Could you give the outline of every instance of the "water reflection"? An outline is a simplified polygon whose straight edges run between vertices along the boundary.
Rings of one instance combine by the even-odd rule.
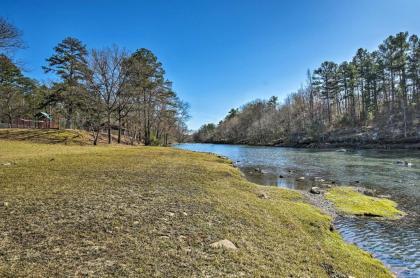
[[[396,222],[371,220],[352,218],[337,218],[337,227],[345,239],[372,253],[387,264],[402,277],[420,277],[420,151],[359,150],[353,151],[319,150],[267,147],[202,144],[182,144],[175,147],[195,151],[210,152],[229,157],[246,175],[248,179],[256,183],[305,190],[316,184],[315,177],[322,178],[328,183],[361,185],[368,188],[374,189],[380,194],[388,194],[399,203],[403,210],[411,212],[410,216]],[[296,181],[296,177],[305,177],[305,181]],[[410,162],[412,167],[408,167],[403,162]]]

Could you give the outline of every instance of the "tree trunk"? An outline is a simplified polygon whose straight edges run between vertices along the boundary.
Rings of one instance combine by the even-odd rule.
[[[73,108],[71,105],[68,110],[68,112],[66,116],[66,119],[65,128],[68,129],[72,128],[72,122]]]
[[[108,144],[111,144],[112,143],[111,130],[111,117],[110,113],[108,113],[107,118],[107,132],[108,140]]]
[[[121,110],[118,110],[118,136],[117,141],[119,145],[121,142],[121,132],[122,126],[120,125],[122,125],[121,121],[122,123],[121,118]]]
[[[93,133],[94,138],[93,145],[94,145],[96,146],[98,141],[100,130],[100,128],[97,128],[99,129],[95,132],[94,130]]]

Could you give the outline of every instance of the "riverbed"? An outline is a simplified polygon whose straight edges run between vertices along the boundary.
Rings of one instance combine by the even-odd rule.
[[[389,267],[400,277],[409,278],[420,277],[420,151],[414,150],[357,150],[337,149],[321,150],[234,145],[212,144],[178,144],[176,148],[202,152],[209,152],[228,157],[242,170],[250,181],[260,184],[303,190],[309,190],[311,186],[317,185],[320,181],[340,185],[350,185],[361,186],[375,190],[377,195],[388,195],[399,204],[399,208],[409,213],[403,219],[395,221],[386,221],[369,218],[337,217],[334,224],[345,240],[356,244],[361,248],[371,253]],[[296,177],[305,177],[304,181],[296,181]]]

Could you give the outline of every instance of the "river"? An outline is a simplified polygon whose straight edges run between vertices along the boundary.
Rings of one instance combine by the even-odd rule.
[[[390,221],[362,218],[338,217],[335,221],[335,226],[346,241],[357,244],[361,248],[371,253],[385,264],[400,277],[408,278],[420,277],[420,151],[406,150],[322,150],[270,147],[214,144],[179,144],[174,147],[194,151],[209,152],[228,157],[243,171],[248,179],[256,183],[302,190],[308,190],[311,186],[316,185],[315,176],[340,185],[354,185],[376,190],[378,194],[390,195],[393,200],[399,203],[399,208],[410,214],[401,220]],[[305,182],[295,182],[298,176],[305,176]],[[263,174],[255,172],[254,168],[259,168]]]

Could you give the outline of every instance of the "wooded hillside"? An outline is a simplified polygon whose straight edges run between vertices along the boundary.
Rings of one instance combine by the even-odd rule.
[[[240,108],[230,110],[227,116],[218,125],[210,124],[204,125],[194,135],[194,140],[200,142],[215,142],[257,144],[306,144],[327,142],[332,143],[366,143],[391,141],[416,142],[420,139],[420,45],[417,35],[409,35],[406,31],[387,38],[375,51],[370,52],[365,49],[358,49],[352,60],[338,64],[331,61],[326,61],[313,71],[308,70],[306,86],[291,94],[280,105],[277,97],[273,96],[268,100],[256,100],[246,104]]]

